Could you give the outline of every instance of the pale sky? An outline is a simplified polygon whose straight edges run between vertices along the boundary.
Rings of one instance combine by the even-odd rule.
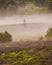
[[[21,16],[20,15],[18,16],[19,15],[15,16],[4,16],[6,17],[2,16],[4,17],[0,17],[0,25],[5,24],[14,24],[23,23],[25,18],[27,24],[28,23],[52,23],[52,14],[36,14],[34,15],[29,15],[23,16],[25,15]]]

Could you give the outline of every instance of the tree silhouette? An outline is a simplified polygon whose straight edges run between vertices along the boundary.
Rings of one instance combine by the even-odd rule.
[[[52,28],[49,28],[45,36],[47,38],[52,38]]]
[[[1,33],[0,34],[0,42],[11,42],[12,40],[12,35],[10,34],[6,31]]]

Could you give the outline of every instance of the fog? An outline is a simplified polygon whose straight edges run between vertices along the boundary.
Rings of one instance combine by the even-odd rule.
[[[52,23],[52,14],[35,14],[33,15],[17,15],[9,16],[5,16],[1,17],[0,15],[0,25],[7,24],[16,24],[23,23],[25,18],[27,24],[28,23]]]
[[[19,40],[22,39],[31,39],[29,38],[33,39],[40,36],[44,36],[46,33],[48,29],[48,28],[52,26],[52,14],[37,14],[33,15],[17,15],[11,16],[7,16],[3,17],[5,16],[1,17],[0,18],[0,32],[4,31],[2,32],[7,31],[12,34],[13,37],[13,41],[15,41],[19,39]],[[24,18],[25,20],[26,25],[24,27]],[[9,24],[13,24],[14,25],[9,25]],[[30,23],[31,23],[31,24],[30,25]]]

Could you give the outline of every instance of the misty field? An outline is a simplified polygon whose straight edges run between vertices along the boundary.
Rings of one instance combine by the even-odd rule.
[[[52,65],[52,0],[0,0],[0,65]]]
[[[48,40],[41,40],[37,41],[33,41],[19,42],[14,42],[4,43],[0,43],[0,65],[52,65],[52,41]]]

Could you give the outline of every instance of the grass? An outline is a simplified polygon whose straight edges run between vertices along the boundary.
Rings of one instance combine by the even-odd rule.
[[[40,45],[37,49],[36,46],[34,49],[33,47],[28,49],[19,49],[18,51],[18,49],[14,51],[10,51],[5,53],[0,54],[0,65],[52,65],[52,46],[50,45],[49,45],[45,47],[45,44],[44,47],[43,45],[41,49]],[[35,47],[35,43],[32,42],[31,44],[34,44]],[[38,44],[41,43],[40,41]],[[25,42],[24,41],[24,43],[25,43]],[[29,43],[30,43],[30,42],[29,41]],[[42,41],[42,43],[43,43],[43,42]],[[47,43],[47,42],[46,41],[46,43]],[[50,42],[49,41],[49,43],[50,43]],[[37,43],[36,42],[36,44],[37,44]]]

